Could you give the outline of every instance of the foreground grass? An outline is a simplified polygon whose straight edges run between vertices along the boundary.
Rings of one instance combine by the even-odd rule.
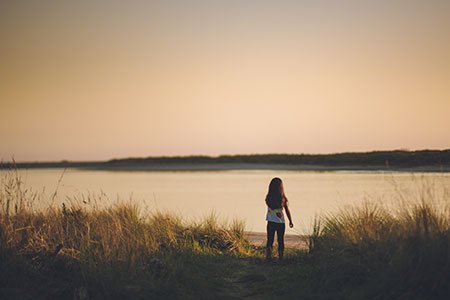
[[[38,196],[25,189],[19,177],[13,173],[2,179],[0,190],[0,299],[270,299],[286,297],[293,299],[447,299],[450,295],[450,215],[448,194],[438,196],[430,192],[423,194],[420,201],[410,205],[404,205],[394,212],[372,204],[367,204],[318,219],[310,237],[310,249],[306,252],[289,249],[284,262],[265,263],[263,258],[264,251],[253,246],[244,238],[244,224],[236,221],[229,224],[221,224],[213,214],[201,222],[187,224],[175,215],[157,212],[144,215],[134,204],[119,204],[103,209],[81,202],[37,211],[33,210],[33,202]]]
[[[388,211],[377,205],[367,204],[357,208],[349,209],[327,217],[316,223],[314,233],[311,237],[311,259],[318,266],[314,271],[319,282],[329,290],[342,298],[365,299],[448,299],[450,292],[450,213],[447,197],[447,203],[432,203],[430,198],[425,198],[420,202],[402,207],[395,213]]]

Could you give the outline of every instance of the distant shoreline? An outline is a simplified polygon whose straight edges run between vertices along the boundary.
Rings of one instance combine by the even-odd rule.
[[[385,171],[408,172],[450,172],[450,167],[443,168],[434,166],[426,166],[407,168],[386,168],[386,166],[331,166],[309,165],[289,165],[267,164],[186,164],[164,165],[145,165],[139,166],[133,165],[111,166],[88,168],[80,168],[83,169],[110,171],[209,171],[254,170],[267,170],[290,171],[321,171],[325,172],[330,171]]]
[[[0,169],[23,168],[27,169],[40,168],[70,168],[92,170],[127,171],[209,171],[232,170],[281,170],[304,171],[392,171],[415,172],[450,172],[450,149],[446,150],[433,150],[405,151],[401,150],[389,151],[356,152],[329,154],[263,154],[241,155],[223,155],[215,157],[207,156],[187,156],[128,158],[114,159],[107,161],[75,162],[71,161],[49,162],[21,162],[15,163],[9,162],[0,164]]]
[[[323,172],[344,171],[403,172],[450,172],[450,166],[429,166],[388,168],[385,166],[335,166],[311,165],[292,165],[270,164],[240,164],[236,163],[232,164],[163,164],[141,165],[125,165],[111,166],[99,164],[46,164],[23,164],[5,167],[0,167],[0,171],[13,168],[22,169],[72,169],[98,171],[129,171],[154,172],[165,171],[169,172],[210,171],[235,171],[256,170],[299,171]]]

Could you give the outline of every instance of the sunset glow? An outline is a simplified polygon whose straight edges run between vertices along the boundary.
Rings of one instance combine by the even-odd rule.
[[[34,2],[0,1],[0,141],[0,159],[4,161],[14,156],[18,161],[53,160],[92,160],[131,156],[258,153],[317,153],[401,149],[450,149],[450,1],[173,1],[38,1]]]

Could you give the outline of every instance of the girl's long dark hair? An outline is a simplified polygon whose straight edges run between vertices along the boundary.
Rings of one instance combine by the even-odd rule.
[[[285,197],[282,182],[283,181],[279,178],[277,177],[272,179],[269,185],[269,189],[265,200],[268,207],[272,209],[277,209],[282,207],[282,201],[284,197]]]

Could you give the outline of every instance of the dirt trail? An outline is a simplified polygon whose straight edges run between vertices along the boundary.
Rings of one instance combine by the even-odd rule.
[[[274,284],[270,278],[274,276],[278,279],[280,272],[284,272],[286,266],[292,263],[288,258],[284,261],[280,262],[277,257],[276,250],[277,242],[274,243],[274,258],[272,262],[266,262],[263,254],[266,241],[266,233],[246,232],[245,235],[248,240],[257,247],[261,247],[261,256],[256,257],[236,258],[228,262],[223,270],[220,287],[221,295],[215,300],[228,299],[234,300],[243,299],[254,299],[258,300],[273,299],[277,295],[274,289]],[[307,237],[298,235],[285,235],[285,243],[288,253],[290,248],[297,250],[304,250],[308,249],[307,242]]]
[[[267,263],[263,257],[244,259],[238,259],[235,264],[231,265],[227,277],[223,278],[227,292],[227,299],[254,299],[258,300],[271,299],[277,295],[274,294],[273,285],[269,277],[282,271],[286,265],[291,263],[289,259],[280,262],[277,257],[274,249],[274,260]],[[285,242],[286,248],[301,250],[308,250],[307,237],[298,235],[285,235]],[[254,245],[260,247],[264,247],[266,242],[266,233],[246,232],[246,238]],[[274,245],[276,248],[276,241]]]
[[[267,278],[261,265],[255,263],[247,260],[242,260],[238,268],[234,269],[233,274],[228,278],[224,278],[227,286],[229,299],[266,299],[263,296],[264,292],[264,288]]]

